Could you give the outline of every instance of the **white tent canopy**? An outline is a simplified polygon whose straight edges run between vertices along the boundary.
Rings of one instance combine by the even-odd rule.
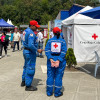
[[[62,21],[63,29],[62,29],[65,39],[67,43],[67,47],[69,48],[73,48],[74,52],[74,53],[76,57],[77,62],[95,62],[96,58],[95,60],[95,55],[94,51],[97,51],[100,55],[100,19],[93,19],[89,17],[79,14],[79,13],[84,11],[87,10],[92,9],[92,7],[87,6],[81,10],[70,17]]]
[[[92,7],[88,6],[86,6],[86,7],[74,14],[68,18],[62,21],[63,25],[77,24],[99,24],[100,22],[100,20],[98,19],[94,19],[90,17],[80,14],[78,14],[87,10],[92,9]]]
[[[8,19],[7,22],[8,24],[13,25],[11,20]]]

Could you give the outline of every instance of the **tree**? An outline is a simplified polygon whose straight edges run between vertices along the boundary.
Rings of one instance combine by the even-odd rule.
[[[74,3],[75,3],[86,6],[88,5],[92,6],[96,6],[100,4],[99,2],[96,2],[99,0],[0,0],[0,18],[4,18],[2,19],[7,20],[8,18],[12,20],[14,24],[14,25],[27,24],[28,24],[30,20],[34,20],[33,19],[38,21],[40,25],[41,24],[48,24],[46,23],[50,20],[54,20],[59,12],[59,11],[63,9],[64,10],[69,10]]]
[[[41,15],[41,18],[40,23],[44,24],[43,25],[47,24],[50,19],[52,19],[51,15],[50,15],[45,12],[43,12],[45,13]]]
[[[1,7],[1,11],[0,12],[1,12],[0,17],[1,18],[5,19],[7,21],[8,18],[12,20],[12,22],[14,22],[14,18],[17,16],[17,12],[16,14],[15,9],[16,11],[15,6],[9,5],[5,5]]]
[[[73,66],[77,65],[76,57],[75,56],[72,48],[69,48],[66,54],[66,58],[65,56],[67,62],[68,68],[75,67]]]

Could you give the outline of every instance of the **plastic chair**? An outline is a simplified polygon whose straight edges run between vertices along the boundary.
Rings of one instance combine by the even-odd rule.
[[[97,52],[95,50],[95,54],[96,56],[97,62],[95,66],[95,71],[94,76],[96,77],[97,70],[100,65],[100,58]]]

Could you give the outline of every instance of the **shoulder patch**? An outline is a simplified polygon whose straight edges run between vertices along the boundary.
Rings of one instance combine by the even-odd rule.
[[[32,32],[30,35],[31,36],[33,36]]]

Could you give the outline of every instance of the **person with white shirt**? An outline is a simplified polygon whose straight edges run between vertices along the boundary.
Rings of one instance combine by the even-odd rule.
[[[52,29],[51,30],[50,35],[50,39],[54,37],[54,35]]]
[[[40,30],[40,31],[37,35],[38,39],[37,37],[38,46],[38,49],[43,49],[43,37],[42,30]],[[43,58],[42,51],[39,56],[39,53],[37,51],[37,57]]]
[[[12,52],[15,52],[15,47],[17,43],[17,49],[19,52],[19,47],[20,35],[18,31],[17,30],[14,32],[13,39],[14,43],[14,47]]]

